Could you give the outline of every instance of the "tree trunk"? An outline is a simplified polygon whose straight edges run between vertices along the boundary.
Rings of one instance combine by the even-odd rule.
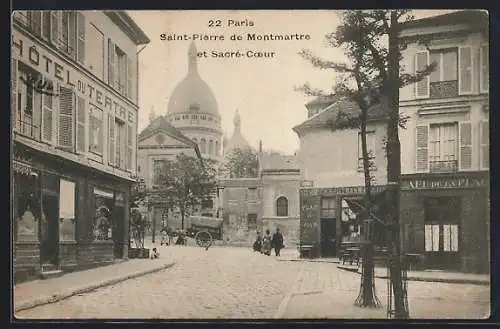
[[[391,11],[391,22],[389,34],[388,77],[386,94],[388,99],[389,115],[387,130],[387,178],[389,187],[388,192],[388,216],[390,226],[389,257],[391,284],[394,295],[395,311],[395,319],[401,319],[408,318],[408,311],[406,308],[406,303],[402,278],[402,269],[400,241],[400,205],[399,203],[400,185],[399,185],[401,172],[400,143],[398,134],[399,120],[399,25],[396,11]]]
[[[185,212],[184,206],[182,206],[180,207],[181,217],[181,229],[184,230],[184,226]]]

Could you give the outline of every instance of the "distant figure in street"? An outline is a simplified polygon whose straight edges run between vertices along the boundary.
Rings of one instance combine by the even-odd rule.
[[[261,252],[262,246],[262,237],[260,232],[257,232],[257,235],[256,240],[253,245],[253,250],[256,251]]]
[[[262,253],[269,256],[271,253],[272,245],[271,247],[272,238],[270,234],[270,230],[268,229],[267,229],[264,236],[262,240]]]
[[[158,248],[153,248],[152,250],[151,259],[158,259],[160,255],[157,249]]]
[[[272,238],[272,246],[275,250],[275,254],[276,256],[280,256],[280,250],[284,248],[283,240],[283,236],[281,233],[279,228],[276,228],[276,232],[274,234]]]
[[[169,244],[167,230],[164,226],[161,231],[161,241],[160,245],[162,246],[164,245],[168,246]]]

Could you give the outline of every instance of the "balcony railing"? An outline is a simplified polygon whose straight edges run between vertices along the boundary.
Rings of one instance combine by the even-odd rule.
[[[431,82],[430,85],[430,98],[446,98],[457,97],[458,95],[458,80],[454,80],[452,81],[447,81]]]
[[[40,127],[34,124],[33,123],[33,122],[21,120],[17,120],[16,131],[23,135],[36,140],[40,140]]]
[[[430,161],[430,172],[433,173],[450,173],[457,172],[458,170],[458,161],[456,160],[448,160],[446,161]]]

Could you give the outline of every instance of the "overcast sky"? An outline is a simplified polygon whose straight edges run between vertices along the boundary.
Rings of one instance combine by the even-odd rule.
[[[273,149],[292,154],[298,149],[298,138],[291,128],[307,119],[304,104],[310,99],[294,90],[294,86],[309,82],[312,86],[328,90],[332,87],[335,77],[334,72],[319,70],[296,54],[302,49],[309,49],[326,59],[343,61],[342,50],[330,47],[325,42],[325,34],[334,31],[339,21],[339,11],[316,11],[129,11],[130,15],[151,39],[150,44],[140,53],[139,62],[140,79],[139,84],[139,131],[147,126],[152,106],[158,116],[166,114],[169,97],[175,87],[187,73],[187,52],[191,41],[161,41],[160,34],[189,34],[224,35],[225,41],[196,41],[198,51],[260,51],[275,52],[274,58],[198,58],[198,66],[201,77],[210,85],[216,98],[224,132],[230,137],[233,131],[232,119],[237,108],[240,112],[243,134],[254,148],[262,138],[264,149]],[[294,41],[234,41],[228,40],[233,33],[246,37],[247,33],[266,34],[310,34],[310,40]],[[414,12],[416,17],[434,16],[449,11],[422,10]],[[227,26],[228,20],[245,20],[252,21],[254,26]],[[209,27],[209,20],[222,20],[223,27]]]

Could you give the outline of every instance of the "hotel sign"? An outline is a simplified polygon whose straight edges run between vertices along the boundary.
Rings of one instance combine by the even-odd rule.
[[[115,114],[118,118],[132,123],[136,123],[136,111],[131,109],[129,105],[104,87],[102,83],[99,83],[65,61],[42,45],[32,40],[19,32],[14,31],[12,35],[12,58],[17,59],[37,71],[45,78],[74,89],[77,95],[84,97],[95,106]]]
[[[401,189],[408,190],[440,189],[449,189],[472,188],[478,188],[487,187],[489,183],[489,179],[485,177],[439,177],[437,178],[419,178],[408,180],[403,180],[401,183]]]

